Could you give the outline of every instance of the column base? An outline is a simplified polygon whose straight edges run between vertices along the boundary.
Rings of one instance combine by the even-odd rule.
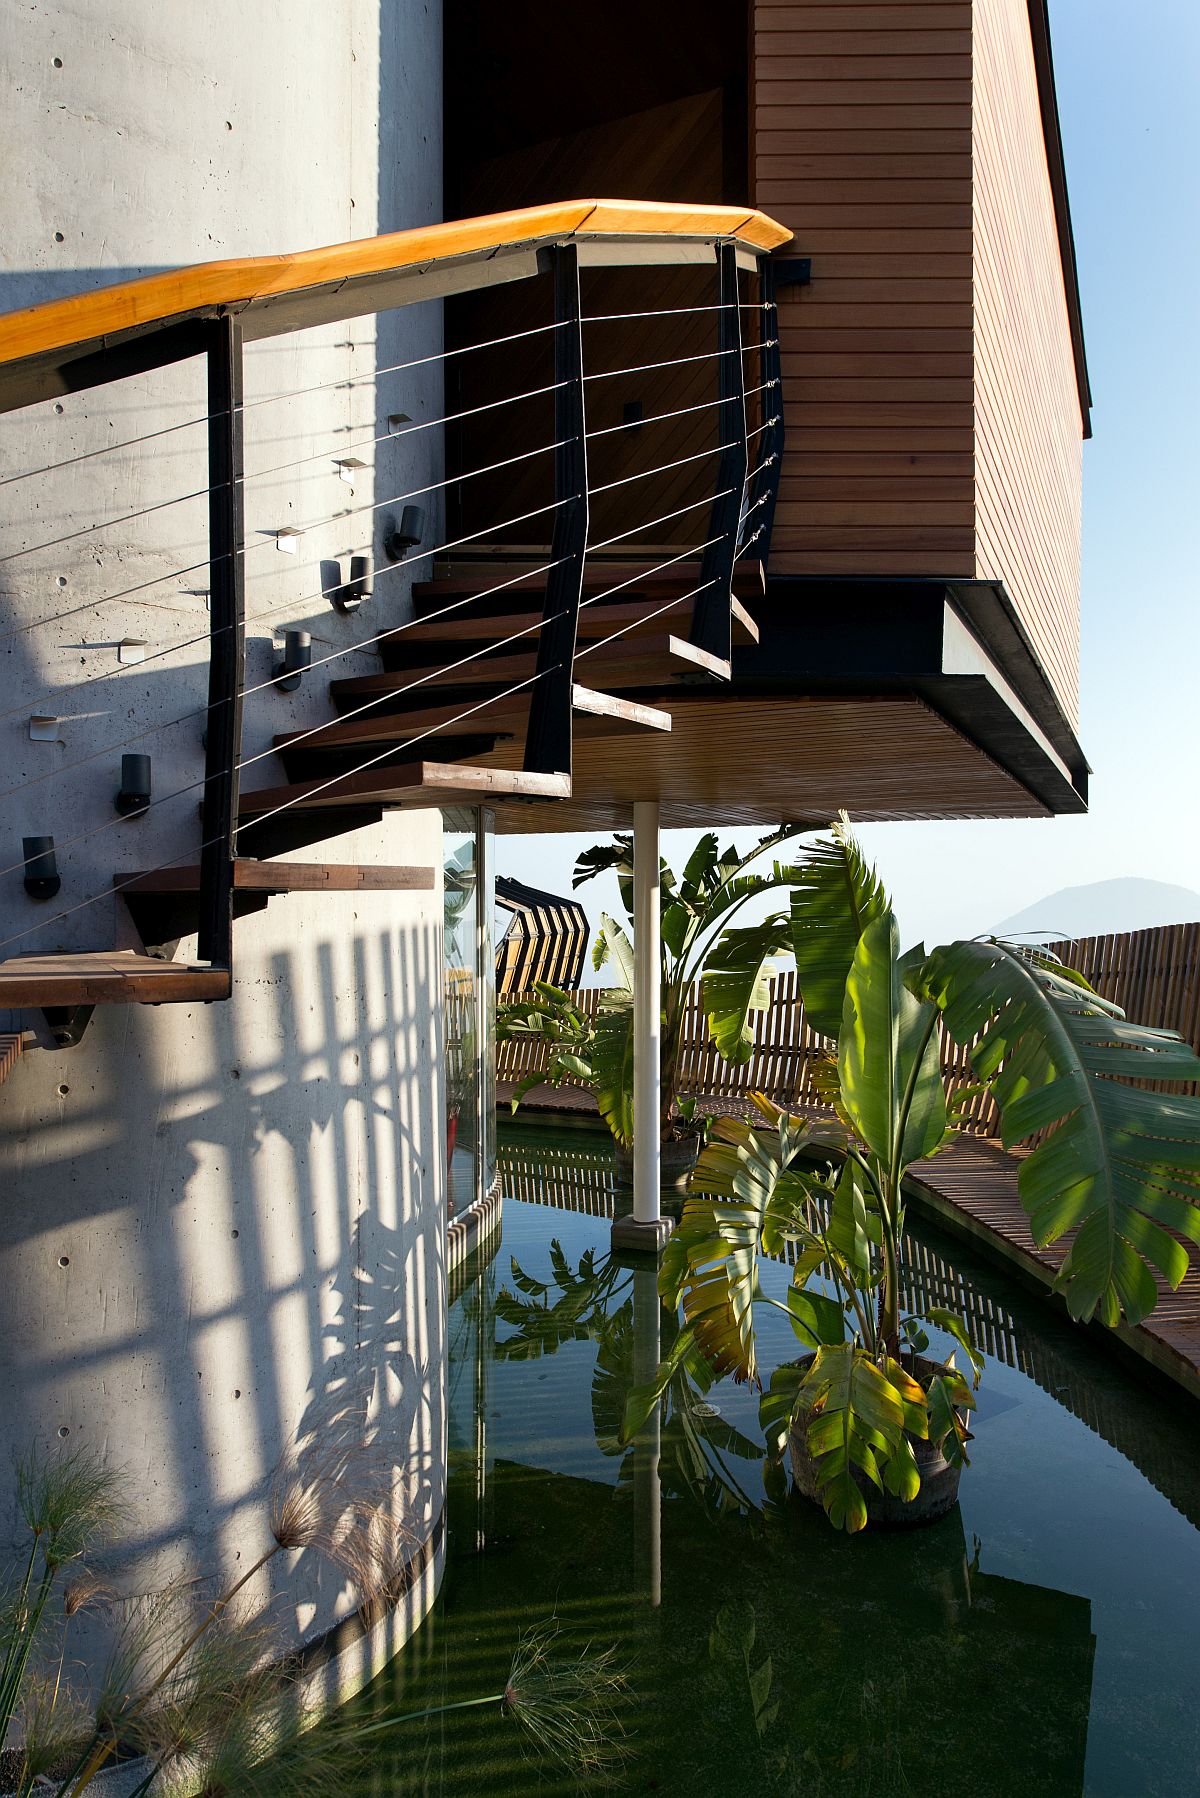
[[[650,1221],[639,1220],[630,1214],[615,1219],[612,1226],[611,1241],[613,1250],[625,1253],[640,1253],[658,1255],[672,1232],[675,1224],[671,1218],[665,1217]]]

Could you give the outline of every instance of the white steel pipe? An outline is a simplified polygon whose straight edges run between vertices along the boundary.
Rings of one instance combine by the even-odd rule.
[[[657,1224],[660,1218],[661,1167],[659,1126],[661,1093],[660,884],[659,803],[638,801],[634,806],[634,1072],[633,1217],[637,1223]]]

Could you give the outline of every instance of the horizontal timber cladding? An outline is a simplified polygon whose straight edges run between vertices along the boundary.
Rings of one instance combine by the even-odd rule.
[[[975,379],[977,574],[1003,580],[1072,725],[1078,721],[1079,587],[1082,420],[1054,205],[1042,133],[1038,84],[1026,0],[975,0],[974,159],[974,278],[977,345]]]
[[[759,0],[754,9],[752,144],[754,189],[797,234],[796,251],[812,258],[812,286],[781,291],[780,318],[787,440],[771,555],[771,572],[815,574],[975,574],[971,215],[971,0],[924,5],[811,4],[811,0],[769,5]]]
[[[1048,161],[1044,106],[1050,72],[1037,61],[1028,0],[943,0],[934,4],[754,0],[750,156],[754,199],[796,233],[795,252],[812,258],[811,285],[781,290],[780,318],[787,441],[771,557],[772,573],[813,575],[960,574],[1002,581],[1072,726],[1077,722],[1079,511],[1083,427],[1058,217]]]

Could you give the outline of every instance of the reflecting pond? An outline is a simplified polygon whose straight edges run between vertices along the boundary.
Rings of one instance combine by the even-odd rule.
[[[655,1444],[618,1444],[623,1397],[675,1326],[658,1308],[653,1276],[617,1264],[607,1253],[615,1190],[606,1138],[550,1128],[502,1135],[503,1238],[455,1276],[451,1307],[449,1550],[442,1595],[416,1639],[359,1702],[365,1715],[451,1703],[502,1687],[520,1631],[553,1616],[574,1644],[616,1645],[632,1679],[626,1790],[670,1794],[788,1793],[868,1798],[907,1794],[1037,1798],[1181,1798],[1200,1791],[1200,1443],[1189,1403],[1151,1389],[1049,1304],[934,1230],[915,1224],[910,1249],[912,1293],[964,1310],[988,1356],[960,1507],[927,1530],[837,1536],[820,1513],[765,1481],[755,1394],[726,1381],[701,1394],[683,1377],[671,1387]],[[551,1793],[573,1789],[560,1773],[524,1756],[520,1728],[491,1708],[439,1716],[384,1734],[370,1781],[372,1793]],[[786,1319],[768,1307],[759,1352],[766,1369],[797,1353]],[[769,1265],[763,1283],[781,1293],[789,1270]]]

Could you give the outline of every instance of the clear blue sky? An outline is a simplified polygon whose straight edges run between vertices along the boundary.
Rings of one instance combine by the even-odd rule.
[[[882,825],[861,832],[892,890],[906,940],[934,941],[989,928],[1047,893],[1078,884],[1135,874],[1200,890],[1200,302],[1200,2],[1159,0],[1134,8],[1125,0],[1050,0],[1056,72],[1094,400],[1094,436],[1084,452],[1082,741],[1093,770],[1090,814],[1044,821]],[[500,839],[498,870],[566,893],[577,849],[590,837]],[[674,862],[692,835],[672,832],[663,851]]]

